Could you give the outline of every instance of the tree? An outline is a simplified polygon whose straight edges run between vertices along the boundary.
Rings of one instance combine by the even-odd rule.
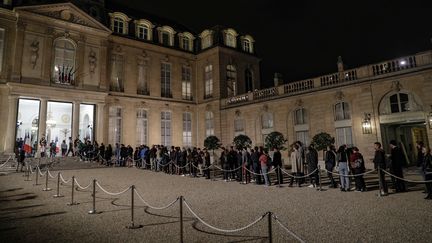
[[[234,136],[233,142],[236,148],[238,149],[247,148],[251,147],[252,143],[251,139],[247,136],[242,134],[235,137]]]
[[[317,134],[313,137],[312,142],[315,146],[315,150],[316,148],[319,152],[320,151],[322,150],[324,154],[324,152],[327,148],[329,146],[335,143],[335,138],[330,136],[330,134],[323,132]]]
[[[272,132],[266,136],[265,141],[265,147],[268,149],[278,148],[279,150],[283,150],[285,149],[284,144],[285,144],[287,140],[284,137],[282,133],[278,132],[274,131],[276,132]]]
[[[204,141],[204,147],[208,150],[212,150],[213,155],[214,157],[214,150],[218,149],[222,146],[221,145],[219,138],[213,135],[212,136],[208,136]]]

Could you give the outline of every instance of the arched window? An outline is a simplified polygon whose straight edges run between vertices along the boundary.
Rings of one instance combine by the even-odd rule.
[[[262,129],[266,129],[273,128],[274,123],[273,122],[273,113],[267,112],[266,112],[261,115],[262,127]]]
[[[393,113],[404,112],[409,111],[409,101],[408,94],[404,93],[397,93],[395,94],[390,96],[390,103],[391,113]]]
[[[53,74],[52,76],[54,81],[58,83],[62,83],[71,84],[74,79],[73,76],[76,67],[75,62],[76,46],[74,42],[68,39],[61,38],[54,41],[54,49],[55,55],[53,69]]]
[[[253,45],[254,41],[254,40],[251,35],[241,36],[242,47],[243,51],[247,52],[248,53],[253,53],[254,51]]]
[[[227,85],[228,97],[235,96],[237,95],[237,72],[235,66],[231,65],[227,65],[226,71],[227,79]]]
[[[351,119],[350,111],[350,107],[348,103],[344,102],[340,102],[334,105],[335,112],[335,121],[346,120]]]
[[[209,111],[207,111],[205,115],[206,133],[206,137],[213,135],[214,135],[214,116],[213,112]]]
[[[304,108],[300,108],[294,111],[294,121],[295,125],[300,125],[307,124],[307,113],[305,109]]]
[[[245,78],[246,92],[252,92],[253,90],[253,75],[251,70],[250,69],[246,69],[245,72]]]
[[[166,46],[173,46],[174,44],[174,35],[176,32],[171,27],[167,26],[163,26],[156,29],[159,31],[159,43],[160,43]]]
[[[191,33],[187,32],[183,32],[185,33],[180,33],[178,34],[179,38],[180,47],[184,50],[191,51],[193,50],[193,43],[194,37]]]
[[[211,46],[212,46],[213,42],[212,33],[212,31],[208,30],[204,30],[200,35],[199,37],[201,38],[201,49],[205,49]]]
[[[114,33],[121,34],[128,34],[128,22],[131,20],[124,14],[119,12],[115,12],[113,13],[109,13],[109,15],[111,18],[111,29]]]
[[[135,26],[136,37],[143,40],[152,40],[152,28],[154,27],[152,23],[150,21],[143,19],[139,19],[141,20],[136,20],[134,21],[136,28]]]
[[[238,34],[237,33],[234,29],[228,29],[224,31],[225,35],[225,45],[231,47],[236,48],[237,46],[237,41],[236,39]]]

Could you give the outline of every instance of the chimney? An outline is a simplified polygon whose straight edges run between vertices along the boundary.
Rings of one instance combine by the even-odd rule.
[[[276,87],[283,84],[283,80],[282,75],[281,73],[274,73],[274,86]]]
[[[343,72],[344,70],[344,65],[342,59],[342,57],[340,56],[338,56],[337,66],[338,68],[338,72]]]

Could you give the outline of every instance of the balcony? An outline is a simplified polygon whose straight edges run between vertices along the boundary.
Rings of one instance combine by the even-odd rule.
[[[410,56],[403,57],[378,63],[347,70],[310,79],[293,82],[275,87],[255,91],[222,100],[222,106],[227,107],[241,105],[249,103],[253,103],[257,100],[269,100],[316,91],[324,89],[333,88],[360,82],[372,80],[379,78],[384,78],[388,76],[400,75],[406,73],[424,69],[427,68],[432,68],[432,51],[429,51]]]

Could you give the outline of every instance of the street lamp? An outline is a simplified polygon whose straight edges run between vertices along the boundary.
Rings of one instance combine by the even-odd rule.
[[[363,134],[371,134],[372,132],[371,118],[371,114],[369,113],[365,113],[364,116],[362,123],[362,130]]]

